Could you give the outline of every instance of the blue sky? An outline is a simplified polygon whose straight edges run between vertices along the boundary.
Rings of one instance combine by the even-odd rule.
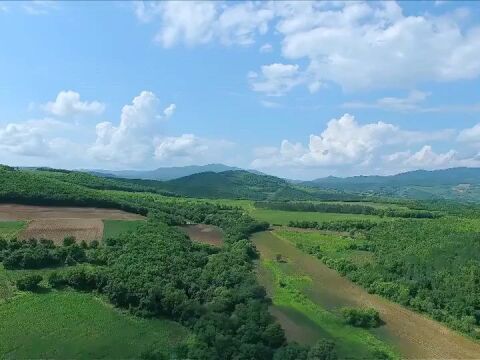
[[[306,179],[329,175],[386,174],[420,168],[431,169],[458,166],[480,166],[480,6],[475,2],[446,1],[400,2],[182,2],[38,2],[0,2],[0,164],[78,168],[139,169],[219,162],[259,170],[276,175]]]

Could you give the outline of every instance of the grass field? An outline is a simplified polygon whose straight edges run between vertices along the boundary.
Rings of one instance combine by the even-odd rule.
[[[9,239],[16,237],[25,227],[26,223],[22,221],[0,221],[0,238]]]
[[[356,214],[323,213],[317,212],[279,211],[281,210],[260,209],[256,209],[256,208],[250,211],[251,216],[260,221],[265,221],[271,224],[286,225],[291,221],[313,221],[322,222],[348,220],[365,220],[378,221],[383,219],[377,216],[370,215]]]
[[[167,350],[187,336],[187,331],[176,323],[165,320],[154,320],[137,318],[119,311],[108,305],[101,300],[89,294],[66,291],[52,291],[44,294],[23,293],[0,305],[0,358],[54,358],[59,359],[78,358],[115,358],[119,359],[138,358],[142,352],[153,348]]]
[[[104,227],[103,234],[103,239],[114,237],[126,232],[133,231],[141,224],[145,221],[141,220],[103,220]]]

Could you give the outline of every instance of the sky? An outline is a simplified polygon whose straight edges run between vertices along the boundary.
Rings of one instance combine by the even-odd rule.
[[[61,2],[34,1],[30,2],[0,2],[0,163],[17,166],[47,166],[71,169],[152,169],[160,167],[222,163],[295,179],[311,179],[330,175],[341,176],[397,173],[417,169],[436,169],[461,166],[480,167],[480,4],[476,2],[449,1],[363,2],[287,2]]]

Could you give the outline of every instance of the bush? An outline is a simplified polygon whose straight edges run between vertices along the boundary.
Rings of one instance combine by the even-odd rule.
[[[327,340],[320,340],[313,346],[310,349],[307,356],[307,360],[337,360],[337,355],[335,349],[335,343],[331,341]]]
[[[378,311],[372,308],[362,309],[353,308],[347,307],[341,308],[341,313],[344,320],[347,324],[357,327],[369,328],[373,327],[377,327],[381,325],[381,320]]]
[[[17,280],[16,283],[17,288],[22,291],[34,291],[38,289],[39,285],[39,283],[43,280],[42,276],[38,275],[29,275]]]

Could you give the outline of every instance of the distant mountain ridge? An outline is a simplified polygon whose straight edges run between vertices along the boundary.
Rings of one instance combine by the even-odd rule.
[[[375,185],[388,184],[415,185],[421,186],[424,185],[447,185],[470,184],[480,184],[480,168],[457,167],[453,168],[438,170],[418,170],[401,173],[393,175],[383,176],[378,175],[366,176],[356,176],[343,178],[331,176],[304,182],[304,184],[377,184]]]
[[[387,176],[357,176],[344,178],[330,177],[322,178],[301,183],[302,185],[310,187],[324,189],[357,193],[367,193],[375,195],[411,198],[416,199],[446,199],[468,201],[480,201],[480,168],[473,168],[459,167],[440,170],[418,170]]]
[[[176,179],[200,173],[209,172],[218,173],[226,171],[239,170],[244,170],[238,167],[235,167],[222,164],[209,164],[207,165],[196,165],[176,167],[164,167],[151,170],[123,170],[119,171],[101,170],[86,170],[91,174],[99,176],[111,176],[132,179],[154,180],[165,181]],[[261,173],[254,170],[245,170],[247,171],[252,173],[261,174]]]

